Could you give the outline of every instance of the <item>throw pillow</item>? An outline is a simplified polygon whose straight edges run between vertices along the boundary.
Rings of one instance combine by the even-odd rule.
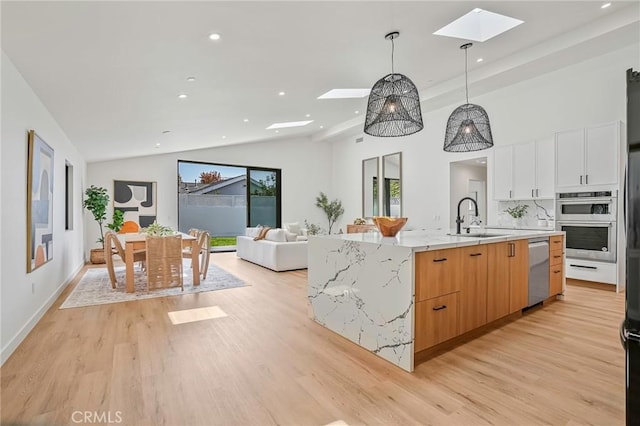
[[[308,241],[308,237],[305,235],[303,236],[298,236],[296,237],[296,241]]]
[[[245,232],[245,236],[254,238],[259,235],[259,233],[262,228],[263,227],[247,227]]]
[[[291,232],[285,230],[286,241],[289,242],[295,242],[297,237],[297,236],[295,233]]]
[[[267,226],[261,228],[257,236],[255,238],[254,236],[254,241],[260,240],[264,239],[267,233],[271,228]]]
[[[291,223],[285,223],[284,226],[287,231],[293,233],[297,235],[300,235],[301,233],[301,228],[299,222],[295,222]]]
[[[286,237],[285,233],[286,231],[282,229],[271,229],[266,233],[265,240],[276,242],[286,242]]]

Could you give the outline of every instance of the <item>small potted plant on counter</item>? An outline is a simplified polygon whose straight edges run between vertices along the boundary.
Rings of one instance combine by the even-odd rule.
[[[86,197],[83,202],[83,207],[87,209],[91,213],[98,224],[100,232],[100,237],[95,241],[102,245],[102,248],[98,249],[91,249],[90,261],[94,264],[100,264],[105,263],[104,252],[104,237],[102,224],[106,219],[106,211],[109,200],[109,196],[105,188],[92,185],[84,191]]]
[[[528,205],[517,204],[515,207],[511,207],[504,210],[507,213],[513,218],[513,223],[514,227],[522,226],[522,219],[526,213],[527,209],[528,209]]]

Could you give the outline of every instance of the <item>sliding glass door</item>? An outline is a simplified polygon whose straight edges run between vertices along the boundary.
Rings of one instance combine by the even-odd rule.
[[[179,160],[178,165],[178,226],[181,233],[193,228],[207,230],[212,237],[212,250],[235,250],[235,236],[243,235],[247,226],[263,225],[273,227],[280,227],[280,170]]]

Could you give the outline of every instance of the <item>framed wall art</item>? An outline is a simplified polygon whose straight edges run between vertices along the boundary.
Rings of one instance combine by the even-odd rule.
[[[157,211],[156,188],[158,183],[154,182],[137,181],[114,180],[114,209],[123,211],[124,215],[124,221],[132,221],[136,223],[141,227],[147,227],[156,220]]]
[[[31,272],[53,259],[53,205],[54,183],[54,150],[37,135],[34,130],[30,130],[28,134],[27,200],[27,273]]]

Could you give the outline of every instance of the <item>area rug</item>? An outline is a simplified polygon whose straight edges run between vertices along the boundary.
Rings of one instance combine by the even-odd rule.
[[[246,286],[247,284],[233,275],[210,263],[206,279],[201,281],[199,286],[193,286],[192,280],[193,276],[190,266],[190,260],[185,260],[183,268],[184,273],[183,278],[184,292],[179,288],[174,288],[150,291],[146,291],[146,279],[145,272],[138,269],[136,264],[134,275],[135,293],[125,293],[125,265],[116,266],[115,271],[118,284],[117,289],[112,288],[106,268],[89,268],[75,288],[60,307],[62,309],[129,301],[212,291]]]

